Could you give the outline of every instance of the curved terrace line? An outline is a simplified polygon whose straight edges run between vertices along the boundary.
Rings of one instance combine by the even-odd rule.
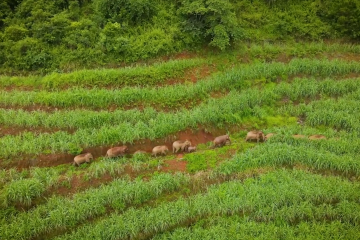
[[[323,60],[293,59],[290,63],[286,64],[282,63],[263,63],[241,68],[237,68],[225,73],[217,75],[190,85],[177,85],[155,88],[150,88],[130,87],[119,90],[96,89],[90,89],[76,88],[64,91],[56,92],[41,91],[35,92],[11,91],[13,92],[0,91],[0,106],[4,107],[19,106],[25,107],[37,105],[41,105],[56,108],[81,107],[96,109],[104,109],[115,106],[122,108],[138,104],[168,107],[172,109],[184,106],[188,103],[192,103],[196,100],[201,101],[211,97],[211,93],[245,88],[254,83],[247,80],[257,80],[261,82],[272,81],[276,81],[278,76],[289,76],[299,74],[307,74],[327,76],[331,76],[337,74],[360,73],[360,62],[333,61]]]
[[[156,118],[145,122],[140,121],[135,124],[127,122],[118,123],[117,125],[103,126],[99,128],[88,128],[80,129],[71,134],[61,131],[51,134],[42,134],[36,135],[29,133],[16,136],[6,136],[0,139],[3,149],[1,153],[2,157],[18,156],[22,153],[33,154],[38,154],[46,150],[53,152],[67,152],[75,146],[89,147],[94,146],[111,144],[120,142],[129,143],[141,139],[153,139],[166,136],[188,128],[194,129],[199,125],[216,125],[221,123],[233,124],[238,122],[242,119],[259,113],[261,106],[270,106],[275,102],[282,99],[285,96],[289,96],[293,99],[297,99],[303,97],[314,97],[319,94],[332,95],[340,95],[357,90],[360,86],[357,81],[351,80],[335,81],[327,80],[323,81],[307,80],[299,80],[295,81],[291,84],[285,83],[260,91],[253,89],[246,90],[241,93],[233,92],[221,99],[213,99],[191,110],[185,110],[172,114],[161,114]]]
[[[5,126],[0,129],[0,133],[6,134],[15,135],[24,131],[37,132],[55,132],[59,130],[64,130],[73,133],[76,129],[91,128],[97,128],[105,126],[114,125],[121,123],[128,123],[134,125],[140,122],[148,122],[163,118],[167,119],[174,115],[191,115],[191,112],[208,104],[215,100],[209,100],[208,103],[205,102],[194,108],[189,110],[183,109],[176,112],[159,112],[152,108],[145,108],[142,110],[133,109],[125,111],[121,110],[116,110],[112,112],[104,111],[78,110],[73,110],[67,111],[61,110],[50,113],[43,111],[34,111],[30,112],[22,110],[4,109],[0,109],[0,125]],[[283,87],[285,89],[291,86],[298,88],[298,91],[302,91],[299,87],[304,82],[311,84],[314,84],[313,80],[305,78],[301,79],[296,79],[294,84],[290,83],[280,83],[279,88]],[[341,106],[352,107],[351,111],[358,108],[355,101],[351,101],[356,104],[350,105],[343,101]],[[351,97],[356,91],[356,87],[352,89],[349,89],[350,93],[340,99]],[[305,108],[308,108],[315,104],[320,104],[323,102],[329,102],[329,100],[322,100],[313,102]],[[247,92],[251,92],[252,89],[248,89],[239,94],[245,96]],[[360,79],[345,79],[342,81],[352,81],[356,82]],[[225,94],[224,97],[218,98],[219,101],[228,97]],[[322,84],[325,86],[328,80],[324,80]],[[285,111],[283,106],[279,111]],[[335,107],[332,103],[331,108]],[[340,87],[341,87],[341,84],[336,84]],[[299,112],[297,115],[301,115]]]

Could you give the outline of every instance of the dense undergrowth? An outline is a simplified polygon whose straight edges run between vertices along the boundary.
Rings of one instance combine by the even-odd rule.
[[[169,1],[159,0],[155,1],[145,0],[95,0],[89,1],[71,0],[67,1],[63,0],[18,0],[14,1],[6,0],[0,4],[0,59],[1,71],[11,74],[26,74],[30,72],[44,73],[55,72],[67,72],[71,70],[101,66],[116,67],[128,63],[187,50],[193,50],[205,45],[209,46],[210,51],[226,50],[238,45],[243,45],[247,41],[262,42],[306,40],[315,40],[344,37],[350,40],[359,38],[360,5],[358,0],[327,0],[323,1],[313,0],[300,1],[296,0],[269,1],[265,0],[247,0],[237,1],[223,0]]]

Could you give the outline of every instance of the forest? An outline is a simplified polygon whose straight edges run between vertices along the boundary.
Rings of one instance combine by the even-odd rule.
[[[284,41],[288,42],[342,39],[346,41],[357,41],[360,37],[360,0],[191,0],[2,0],[0,6],[0,73],[15,75],[32,73],[43,74],[54,72],[60,73],[87,68],[104,67],[108,68],[122,66],[160,56],[164,56],[186,50],[195,51],[205,48],[209,51],[228,51],[235,47],[240,47],[249,42],[259,43]]]

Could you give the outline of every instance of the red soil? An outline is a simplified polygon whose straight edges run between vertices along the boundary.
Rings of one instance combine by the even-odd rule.
[[[330,60],[341,59],[341,60],[350,61],[360,61],[360,54],[352,53],[334,53],[330,54],[327,54],[327,58]]]
[[[161,83],[157,86],[164,86],[169,85],[182,84],[189,81],[193,83],[195,83],[199,80],[203,79],[209,76],[216,71],[214,65],[210,66],[209,65],[205,65],[203,66],[197,67],[189,69],[190,70],[185,71],[184,76],[178,78],[168,79],[166,82],[162,83]]]
[[[185,79],[189,79],[194,83],[201,79],[205,78],[210,75],[214,72],[216,71],[215,66],[215,65],[210,66],[206,65],[198,68],[192,69],[191,70],[191,71],[186,72],[184,77]]]
[[[186,172],[186,167],[188,162],[182,160],[183,156],[183,154],[178,154],[177,157],[177,159],[172,160],[168,160],[164,162],[164,167],[162,167],[161,171],[164,172]]]

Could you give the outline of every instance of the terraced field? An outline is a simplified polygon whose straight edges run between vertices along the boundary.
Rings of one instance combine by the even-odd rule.
[[[69,73],[54,73],[46,76],[0,77],[0,205],[0,239],[228,239],[359,239],[360,223],[360,46],[334,43],[298,43],[291,45],[251,45],[225,53],[181,54],[163,62],[117,69],[85,70]],[[198,149],[192,153],[172,153],[172,143],[176,140],[189,140]],[[266,141],[245,142],[245,135],[253,129],[275,134]],[[110,159],[104,157],[109,147],[127,145],[129,150],[125,157]],[[95,160],[79,167],[73,166],[74,155],[91,152]],[[228,133],[232,143],[218,148],[212,147],[214,137]],[[166,156],[153,157],[150,150],[157,145],[167,145],[170,151]],[[132,154],[138,150],[144,150],[145,154]]]

